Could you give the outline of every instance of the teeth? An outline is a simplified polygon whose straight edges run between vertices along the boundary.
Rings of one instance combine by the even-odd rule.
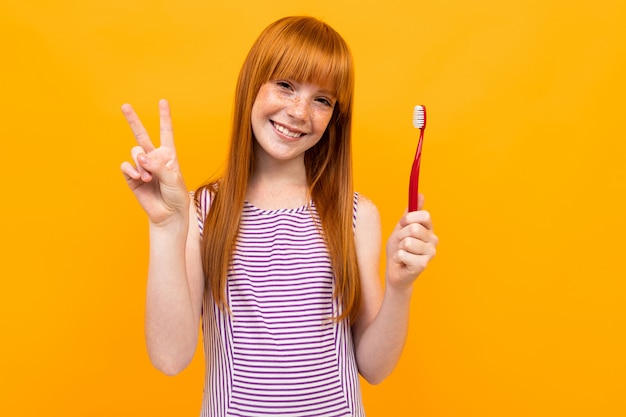
[[[293,132],[289,130],[283,126],[277,124],[273,124],[276,129],[277,130],[283,134],[290,137],[297,138],[303,135],[302,133]]]

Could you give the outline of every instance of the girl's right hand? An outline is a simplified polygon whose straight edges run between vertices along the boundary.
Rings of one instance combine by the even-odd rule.
[[[184,217],[188,215],[189,205],[189,196],[179,166],[174,145],[171,117],[169,106],[167,100],[159,100],[160,124],[160,145],[157,149],[153,144],[135,111],[129,104],[124,104],[121,109],[133,132],[138,145],[132,148],[131,152],[133,164],[126,161],[122,163],[121,169],[129,187],[147,214],[151,223],[155,225],[164,225],[177,216]]]

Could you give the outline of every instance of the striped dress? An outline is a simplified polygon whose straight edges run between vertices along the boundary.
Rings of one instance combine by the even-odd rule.
[[[364,417],[351,331],[348,321],[331,321],[340,309],[333,299],[334,280],[327,249],[316,224],[319,218],[314,205],[293,209],[261,210],[246,202],[243,209],[240,228],[227,285],[227,298],[232,314],[228,314],[218,308],[209,291],[205,291],[202,319],[206,370],[201,417],[314,417]],[[198,219],[201,232],[212,195],[205,190],[200,196]],[[356,217],[357,196],[355,192],[353,213]]]

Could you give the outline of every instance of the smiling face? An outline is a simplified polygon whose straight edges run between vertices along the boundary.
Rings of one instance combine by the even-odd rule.
[[[305,151],[311,148],[320,140],[326,129],[332,116],[336,100],[331,92],[315,84],[298,82],[291,80],[273,80],[262,85],[252,106],[251,119],[252,129],[255,140],[255,158],[258,163],[265,161],[278,161],[303,160]]]

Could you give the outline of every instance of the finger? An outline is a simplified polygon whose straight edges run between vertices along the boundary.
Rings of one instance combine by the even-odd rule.
[[[142,181],[148,182],[155,178],[162,182],[171,183],[175,182],[180,175],[180,172],[175,155],[172,155],[173,151],[168,151],[161,147],[149,153],[145,153],[141,146],[136,146],[131,151],[132,157],[138,171],[140,172]]]
[[[399,250],[394,257],[394,261],[404,266],[404,267],[408,273],[414,276],[420,275],[425,269],[432,258],[431,256],[417,255],[401,250]]]
[[[419,193],[418,194],[418,206],[417,204],[418,210],[422,210],[424,205],[425,199],[424,195]]]
[[[131,155],[134,162],[136,168],[139,173],[142,180],[147,182],[152,179],[152,172],[146,168],[150,161],[143,148],[139,146],[131,148]]]
[[[129,188],[134,192],[137,188],[146,183],[141,177],[138,170],[130,163],[125,161],[121,165],[121,170]]]
[[[155,149],[154,145],[151,141],[147,132],[141,122],[138,116],[130,104],[123,104],[121,109],[135,137],[138,144],[148,152]]]
[[[173,132],[172,122],[171,117],[171,112],[167,100],[161,99],[159,102],[160,126],[160,146],[165,146],[174,149]]]
[[[133,179],[134,180],[138,180],[142,177],[141,176],[140,172],[130,163],[126,161],[121,164],[121,170],[127,180]]]
[[[402,251],[415,255],[421,256],[425,255],[430,257],[434,256],[436,252],[437,240],[436,235],[430,240],[424,240],[412,237],[408,237],[400,241],[398,248]]]
[[[431,230],[433,229],[433,224],[431,216],[429,212],[425,210],[418,210],[420,211],[410,212],[405,214],[400,220],[399,224],[401,228],[405,227],[411,224],[417,223],[425,227],[426,229]]]
[[[436,244],[438,240],[437,236],[435,235],[433,231],[418,223],[412,223],[402,228],[397,232],[397,238],[399,243],[406,239],[416,239],[428,243],[432,243]]]

